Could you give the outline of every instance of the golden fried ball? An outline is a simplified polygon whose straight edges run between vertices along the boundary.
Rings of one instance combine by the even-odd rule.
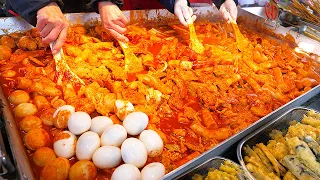
[[[38,149],[34,152],[33,156],[33,160],[36,165],[42,167],[48,164],[48,162],[52,161],[52,160],[56,159],[56,155],[53,149],[46,147],[42,147]]]
[[[18,117],[25,117],[34,115],[37,111],[37,110],[36,106],[31,103],[22,103],[20,104],[16,107],[15,107],[13,111],[14,111],[14,115]]]
[[[45,166],[41,172],[40,176],[40,180],[65,180],[67,179],[70,167],[70,163],[69,163],[68,159],[60,157],[51,161]],[[78,180],[80,180],[79,178]]]
[[[13,38],[9,36],[2,36],[0,40],[0,44],[4,46],[6,46],[12,49],[13,48],[16,46],[15,43],[14,38]]]
[[[55,109],[51,108],[45,110],[41,113],[40,117],[41,121],[45,124],[50,126],[53,125],[53,115],[55,111]]]
[[[85,180],[93,180],[96,178],[97,174],[97,169],[93,163],[94,162],[92,162],[88,160],[80,160],[71,167],[69,174],[69,179],[72,180],[80,180],[78,179]]]
[[[19,124],[20,124],[20,128],[24,131],[27,132],[31,130],[31,129],[40,128],[42,127],[42,123],[41,119],[36,116],[28,116],[24,118]]]
[[[30,99],[30,97],[28,93],[22,90],[17,90],[15,91],[10,94],[8,99],[10,103],[15,104],[13,105],[18,105],[22,103],[27,103]]]
[[[38,49],[37,48],[37,44],[35,40],[32,37],[28,36],[24,36],[20,38],[17,45],[18,45],[19,48],[24,49],[30,50],[30,51]]]
[[[49,145],[50,143],[50,139],[49,134],[45,130],[41,128],[36,128],[38,129],[31,129],[24,137],[24,143],[29,150],[36,150],[40,148],[41,147],[45,147]]]
[[[6,46],[0,45],[0,60],[8,60],[10,57],[12,53],[11,49],[10,48]]]

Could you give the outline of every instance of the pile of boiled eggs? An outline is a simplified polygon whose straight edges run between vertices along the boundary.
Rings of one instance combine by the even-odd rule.
[[[117,124],[113,124],[113,121],[109,117],[103,116],[97,116],[92,119],[86,112],[75,112],[75,107],[68,105],[60,106],[53,115],[53,119],[61,112],[65,112],[69,111],[69,115],[67,125],[68,131],[64,131],[56,137],[53,145],[55,153],[60,157],[63,157],[68,159],[76,155],[78,160],[91,160],[98,169],[108,169],[117,167],[112,175],[111,179],[115,180],[146,179],[150,180],[155,179],[161,179],[161,177],[165,175],[165,167],[160,163],[151,163],[144,167],[140,173],[139,168],[141,168],[147,163],[147,157],[156,157],[162,154],[163,146],[163,142],[159,135],[154,130],[145,130],[149,120],[147,115],[142,112],[132,112],[123,117],[123,125]],[[127,136],[139,136],[139,139]],[[123,160],[124,164],[120,165]]]

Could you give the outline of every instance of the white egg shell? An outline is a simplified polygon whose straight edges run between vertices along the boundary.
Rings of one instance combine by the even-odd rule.
[[[120,148],[113,146],[102,146],[95,151],[93,155],[92,160],[96,167],[100,168],[101,169],[106,169],[113,168],[119,165],[122,159],[121,158],[121,153]]]
[[[144,130],[140,135],[139,139],[145,146],[147,150],[149,158],[150,157],[155,157],[160,156],[163,150],[163,142],[161,138],[155,131],[151,130]]]
[[[135,138],[127,138],[122,144],[121,149],[121,153],[123,161],[128,164],[132,164],[139,168],[143,167],[145,164],[147,160],[147,150],[146,148],[141,141]]]
[[[135,166],[131,164],[124,164],[116,168],[111,177],[111,180],[140,180],[140,173],[139,169]]]
[[[100,146],[100,139],[98,134],[94,132],[88,131],[81,135],[78,140],[76,146],[76,156],[78,160],[91,160],[92,157],[94,153]]]
[[[76,135],[79,135],[89,130],[91,126],[91,117],[85,112],[78,111],[80,112],[75,112],[69,117],[68,122],[68,127],[69,131]]]
[[[162,163],[154,162],[156,163],[151,163],[147,165],[142,169],[141,174],[141,180],[160,180],[165,174],[165,168],[163,164]]]
[[[90,131],[96,132],[100,137],[104,131],[105,131],[108,126],[113,125],[113,121],[108,117],[104,116],[98,116],[93,118],[91,124]]]
[[[123,122],[123,126],[124,126],[128,133],[128,134],[133,135],[137,135],[139,134],[147,127],[149,119],[147,115],[145,113],[141,112],[133,112],[129,114],[125,117],[125,118]]]
[[[102,134],[101,137],[101,145],[104,146],[110,145],[113,146],[121,146],[121,144],[125,141],[127,137],[127,133],[125,129],[122,125],[116,124],[108,127],[107,128]]]
[[[58,157],[63,157],[68,159],[74,156],[76,147],[76,137],[75,135],[68,131],[64,131],[61,133],[65,133],[70,135],[69,137],[65,139],[61,139],[55,142],[54,143],[53,145],[54,151]]]
[[[71,114],[75,112],[75,108],[73,106],[69,105],[64,105],[60,107],[54,112],[53,117],[54,118],[58,115],[59,111],[63,110],[67,110],[71,112]]]

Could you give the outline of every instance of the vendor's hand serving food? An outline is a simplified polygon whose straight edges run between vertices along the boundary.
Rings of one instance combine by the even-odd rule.
[[[54,41],[56,41],[51,53],[55,54],[60,50],[64,43],[67,35],[69,25],[60,8],[54,1],[46,6],[37,11],[37,22],[36,27],[39,31],[43,42],[48,44]]]
[[[237,18],[237,8],[235,2],[232,0],[226,0],[221,6],[219,10],[220,15],[223,19],[233,22],[231,21],[235,22]]]
[[[103,26],[108,32],[111,35],[116,39],[122,41],[129,41],[128,38],[123,35],[126,31],[126,25],[128,22],[127,18],[126,18],[121,10],[114,4],[108,1],[104,1],[106,2],[99,2],[98,6],[101,19]]]

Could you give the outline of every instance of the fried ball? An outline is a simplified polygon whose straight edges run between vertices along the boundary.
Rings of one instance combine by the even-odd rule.
[[[6,60],[10,59],[10,57],[12,53],[11,49],[10,48],[6,46],[0,45],[0,60]]]
[[[35,116],[28,116],[24,118],[19,124],[20,124],[20,128],[24,131],[27,132],[31,130],[32,129],[38,128],[42,128],[42,123],[41,119]]]
[[[31,103],[22,103],[20,104],[16,107],[15,107],[13,111],[14,111],[14,115],[17,117],[25,117],[34,115],[37,111],[37,110],[36,106]]]
[[[1,45],[6,46],[12,49],[13,48],[16,46],[15,42],[13,38],[9,36],[3,36],[2,38],[1,36],[0,43]]]
[[[41,121],[45,124],[50,126],[53,125],[53,115],[55,111],[55,109],[51,108],[45,110],[41,113],[40,117]]]
[[[49,134],[45,130],[41,128],[36,128],[38,129],[31,129],[24,137],[24,143],[29,150],[36,150],[40,148],[41,147],[45,147],[49,145],[50,143],[50,139]]]
[[[37,44],[35,40],[32,37],[28,36],[24,36],[20,38],[17,45],[18,45],[19,48],[24,49],[30,50],[30,51],[38,49],[37,48]]]
[[[70,163],[69,163],[68,159],[60,157],[51,161],[45,166],[41,172],[40,176],[40,180],[65,180],[67,179],[70,167]]]
[[[22,103],[27,103],[30,99],[30,97],[28,93],[22,90],[17,90],[13,92],[12,92],[9,97],[8,100],[9,98],[9,102],[15,105],[18,105]]]
[[[35,96],[33,100],[38,109],[46,109],[51,107],[51,106],[47,99],[45,98],[47,97],[42,96],[38,95],[40,96]]]
[[[46,166],[48,163],[49,162],[57,158],[56,157],[54,150],[50,148],[46,147],[42,147],[38,149],[37,149],[33,155],[33,160],[36,165],[42,167]]]
[[[78,179],[85,180],[94,180],[96,177],[97,173],[97,169],[93,163],[91,161],[87,160],[80,160],[71,167],[69,174],[69,179],[72,180],[80,180]]]

